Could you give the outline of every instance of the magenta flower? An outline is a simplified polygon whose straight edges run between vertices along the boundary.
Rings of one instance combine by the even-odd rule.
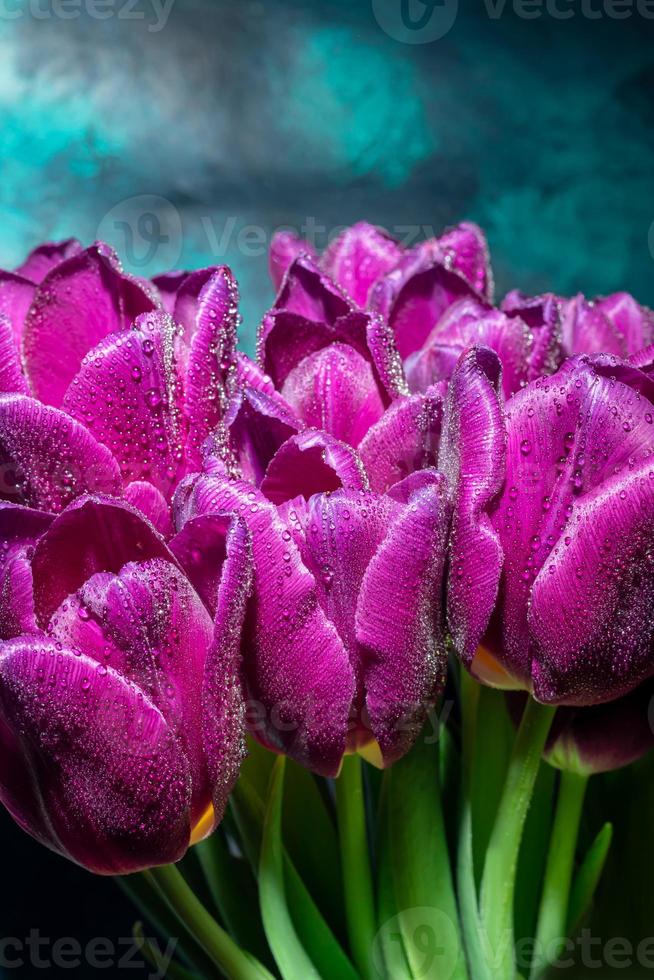
[[[449,453],[459,468],[460,489],[453,523],[449,599],[450,623],[458,651],[475,676],[495,686],[528,689],[542,702],[581,706],[609,701],[627,694],[653,674],[652,642],[654,638],[652,544],[654,505],[654,386],[646,373],[615,357],[572,357],[555,375],[533,382],[507,402],[505,423],[491,378],[479,377],[480,404],[488,413],[482,430],[467,435],[466,406],[459,404],[456,373],[450,392],[460,423]]]
[[[560,769],[586,775],[609,771],[624,767],[638,760],[654,747],[654,730],[652,709],[654,693],[654,684],[650,679],[626,695],[610,702],[583,708],[559,708],[553,722],[545,752],[548,762]]]
[[[437,237],[406,250],[380,229],[362,222],[345,230],[319,259],[308,244],[285,232],[274,237],[270,254],[271,274],[282,298],[290,290],[286,277],[298,259],[320,269],[325,283],[329,276],[355,304],[381,316],[390,328],[404,365],[407,385],[412,392],[423,392],[436,383],[449,380],[459,357],[470,345],[486,346],[496,351],[503,365],[503,387],[507,396],[546,371],[554,371],[560,360],[560,312],[545,324],[492,308],[493,280],[485,238],[478,227],[466,222]],[[322,318],[323,310],[314,311],[316,320]]]
[[[562,355],[606,353],[622,357],[632,355],[654,342],[654,313],[642,306],[628,293],[620,292],[590,300],[581,294],[569,299],[549,294],[529,298],[516,289],[506,295],[501,308],[511,316],[519,316],[532,326],[551,324],[557,319],[560,323],[560,339]]]
[[[354,450],[342,454],[323,433],[306,433],[288,441],[276,455],[259,491],[250,483],[213,474],[190,477],[181,484],[175,499],[176,523],[188,545],[179,557],[194,584],[206,575],[206,550],[216,512],[236,511],[248,525],[253,540],[254,594],[245,624],[243,666],[247,698],[254,716],[251,727],[261,741],[325,775],[337,773],[344,753],[376,743],[386,765],[407,751],[444,684],[445,660],[441,587],[447,529],[447,506],[442,478],[432,469],[411,476],[382,497],[364,488],[365,474],[360,464],[352,466]],[[318,492],[321,478],[328,492]]]
[[[548,737],[544,754],[550,765],[562,770],[584,776],[615,770],[629,765],[643,756],[654,747],[654,681],[650,679],[626,695],[605,703],[584,707],[558,707]],[[511,717],[517,724],[522,714],[525,697],[511,692],[507,695]]]
[[[3,597],[0,630],[0,799],[21,826],[45,845],[98,873],[124,873],[180,859],[190,843],[208,835],[220,819],[242,758],[243,705],[239,677],[239,639],[250,583],[249,533],[240,519],[217,514],[213,522],[212,578],[199,597],[161,537],[131,506],[109,498],[85,496],[72,503],[57,517],[11,504],[0,506],[0,591]],[[183,539],[171,542],[173,549],[185,547]]]
[[[392,336],[379,316],[356,310],[335,285],[307,257],[299,257],[289,269],[275,306],[264,318],[259,339],[257,365],[241,354],[237,355],[237,378],[222,429],[206,445],[205,468],[240,475],[260,486],[275,454],[290,437],[320,429],[332,449],[353,458],[354,447],[367,472],[361,487],[381,492],[416,470],[435,465],[439,446],[444,386],[430,386],[426,391],[410,397]],[[316,490],[329,490],[331,485],[317,482]]]
[[[0,497],[57,512],[82,492],[122,494],[141,509],[165,534],[171,528],[167,503],[180,477],[200,467],[202,444],[223,418],[235,372],[235,349],[239,291],[226,266],[171,277],[166,277],[161,292],[123,273],[113,252],[101,243],[83,251],[75,242],[37,248],[17,274],[0,276],[0,359],[0,416]],[[163,310],[162,301],[170,307],[172,315]],[[41,281],[27,281],[28,273]]]

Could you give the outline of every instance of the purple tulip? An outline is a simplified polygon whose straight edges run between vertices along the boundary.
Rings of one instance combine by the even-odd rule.
[[[523,319],[513,311],[498,311],[491,306],[493,283],[485,237],[477,226],[466,223],[406,250],[380,229],[362,222],[345,230],[319,258],[308,244],[285,232],[274,237],[271,249],[271,274],[281,293],[276,305],[283,305],[289,294],[295,297],[298,289],[288,279],[298,279],[297,264],[311,265],[327,289],[339,287],[354,305],[377,314],[389,325],[404,364],[407,384],[412,392],[422,392],[438,382],[449,380],[460,355],[472,345],[485,346],[496,351],[503,365],[503,387],[507,397],[545,371],[554,371],[560,362],[560,312],[543,324],[531,318]],[[315,417],[322,403],[318,384],[307,394],[310,379],[317,379],[316,359],[308,360],[298,380],[302,387],[304,405],[313,404],[313,422],[332,431],[323,418],[319,423]],[[313,320],[322,321],[335,313],[326,303],[312,305]],[[351,369],[348,388],[353,394],[361,392],[362,372]],[[316,343],[319,327],[308,331],[304,325],[302,344]],[[346,370],[343,365],[339,373],[346,385]],[[288,330],[295,332],[296,321],[289,321]]]
[[[124,274],[112,250],[98,242],[86,250],[73,241],[39,247],[16,273],[0,274],[0,392],[0,498],[55,512],[84,492],[120,493],[142,510],[164,534],[171,529],[168,502],[180,477],[201,467],[203,443],[223,419],[236,375],[235,349],[239,290],[226,266],[161,277],[159,289]]]
[[[480,377],[478,412],[486,410],[486,418],[474,432],[466,413],[472,407],[456,393],[464,365],[457,370],[450,388],[454,418],[461,416],[455,439],[450,440],[449,458],[458,466],[459,488],[453,522],[449,598],[450,624],[460,656],[478,678],[498,687],[527,689],[542,702],[575,706],[600,704],[626,695],[654,673],[654,579],[652,575],[654,520],[654,384],[644,372],[618,358],[581,356],[568,360],[556,374],[531,383],[507,402],[505,422],[494,376]]]
[[[258,365],[242,354],[237,355],[237,378],[222,430],[205,444],[205,469],[210,472],[241,476],[260,486],[276,453],[289,439],[320,430],[342,454],[357,448],[368,475],[361,485],[381,493],[416,470],[435,465],[439,446],[444,386],[436,385],[410,397],[393,340],[381,318],[354,309],[353,305],[308,258],[300,256],[290,266],[276,304],[263,320],[258,349]],[[330,484],[317,483],[316,490],[331,490]]]
[[[557,710],[547,740],[544,755],[549,764],[557,768],[583,776],[615,770],[632,764],[654,747],[654,682],[651,678],[626,695],[606,703],[585,707],[561,707]],[[517,725],[522,714],[525,698],[516,692],[507,695],[511,717]]]
[[[356,446],[370,426],[379,419],[392,399],[407,390],[402,368],[388,325],[378,316],[362,311],[305,255],[300,255],[288,269],[273,308],[264,317],[259,334],[257,349],[259,365],[285,401],[304,425],[320,427]]]
[[[557,319],[560,323],[560,342],[563,355],[607,353],[620,357],[632,355],[654,342],[654,313],[641,305],[628,293],[620,292],[588,301],[581,293],[569,299],[547,294],[530,298],[515,290],[506,295],[501,308],[511,316],[520,316],[532,327],[551,323]]]
[[[412,247],[404,247],[382,229],[363,221],[347,228],[330,244],[320,258],[312,245],[289,232],[282,232],[273,237],[270,254],[270,272],[275,288],[279,289],[290,266],[301,255],[307,256],[319,264],[322,271],[328,276],[362,309],[374,300],[374,289],[389,277],[381,292],[386,296],[391,288],[395,290],[419,269],[423,270],[437,264],[453,271],[465,279],[473,290],[488,300],[492,299],[493,283],[486,241],[481,228],[471,223],[463,223],[447,231],[441,237],[428,239]],[[453,279],[448,279],[456,293],[460,288]]]
[[[216,514],[212,524],[211,577],[203,583],[201,599],[161,537],[133,508],[115,499],[85,496],[72,503],[58,517],[12,504],[0,505],[0,593],[0,798],[21,827],[47,846],[98,873],[125,873],[179,859],[191,843],[209,834],[220,819],[242,758],[243,701],[240,687],[239,640],[251,578],[251,554],[248,531],[240,518]]]
[[[184,480],[174,500],[178,535],[170,544],[199,590],[208,562],[205,557],[215,513],[234,511],[241,515],[253,535],[254,595],[246,620],[244,638],[244,672],[247,696],[254,718],[250,725],[260,741],[324,775],[336,774],[345,751],[374,747],[386,765],[408,750],[444,684],[445,656],[441,592],[448,510],[443,479],[434,469],[417,473],[394,486],[387,496],[370,492],[364,468],[353,450],[322,432],[309,431],[290,438],[274,456],[259,490],[244,480],[230,480],[219,470]]]

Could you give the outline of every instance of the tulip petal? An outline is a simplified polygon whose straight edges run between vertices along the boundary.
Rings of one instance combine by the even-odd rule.
[[[254,565],[254,596],[246,625],[243,667],[249,699],[263,711],[255,733],[263,742],[285,752],[301,763],[327,776],[337,772],[346,743],[348,720],[354,692],[354,673],[342,641],[320,605],[315,579],[303,563],[290,531],[280,519],[275,508],[249,484],[202,476],[182,482],[175,499],[178,524],[203,513],[236,511],[242,515],[251,531]]]
[[[587,301],[581,294],[562,303],[562,333],[563,345],[567,355],[605,353],[624,357],[629,353],[624,337],[598,305]]]
[[[289,438],[280,448],[271,461],[261,484],[261,491],[267,499],[278,505],[299,496],[308,499],[312,494],[332,491],[340,488],[364,490],[369,488],[367,474],[356,452],[348,445],[319,430],[309,430]]]
[[[166,538],[171,534],[173,530],[169,504],[158,489],[150,482],[136,481],[126,487],[122,497],[133,507],[140,511],[160,534]]]
[[[359,446],[359,454],[370,479],[371,488],[378,493],[384,493],[392,486],[414,471],[436,465],[439,449],[445,386],[432,386],[425,393],[397,399],[375,425],[371,427]]]
[[[176,566],[165,560],[154,559],[144,562],[126,564],[116,575],[102,573],[87,580],[74,597],[68,597],[54,615],[48,629],[49,634],[70,649],[79,649],[87,655],[98,651],[101,665],[107,663],[105,651],[111,651],[108,663],[139,688],[160,711],[181,747],[189,763],[192,781],[191,821],[194,826],[204,813],[211,793],[203,750],[201,725],[204,671],[213,636],[213,620],[188,581]],[[103,645],[98,649],[98,629]]]
[[[165,494],[175,485],[181,473],[184,450],[184,431],[179,402],[178,373],[175,345],[176,327],[171,318],[160,310],[137,318],[132,328],[108,336],[86,356],[64,399],[64,407],[69,414],[85,424],[100,442],[109,448],[118,462],[125,483],[147,479]]]
[[[408,750],[421,730],[427,713],[444,687],[447,663],[442,602],[442,580],[447,537],[448,510],[442,478],[433,470],[433,480],[411,493],[408,506],[391,522],[388,533],[368,566],[358,598],[356,614],[356,636],[362,648],[366,706],[370,727],[380,747],[386,765],[394,762]]]
[[[402,258],[402,247],[381,229],[366,222],[359,222],[343,231],[328,247],[322,257],[321,267],[339,286],[345,290],[358,306],[365,307],[371,286],[383,275],[390,271]]]
[[[502,486],[504,476],[505,432],[500,391],[501,368],[497,354],[485,348],[473,348],[462,356],[448,388],[438,468],[446,475],[453,507],[448,582],[448,622],[457,652],[466,665],[470,666],[479,642],[486,629],[497,598],[503,556],[498,534],[492,526],[489,511]]]
[[[450,307],[429,336],[421,350],[407,358],[406,371],[411,390],[418,391],[435,382],[450,380],[459,356],[470,346],[483,346],[495,351],[499,356],[502,366],[503,388],[506,398],[518,390],[531,379],[534,335],[518,315],[510,317],[498,310],[489,310],[470,300],[462,300]]]
[[[598,577],[604,516],[600,501],[615,500],[616,527],[631,514],[629,501],[621,505],[622,483],[631,471],[647,465],[654,446],[653,408],[654,384],[644,373],[615,359],[579,357],[567,361],[555,376],[532,383],[511,399],[507,406],[507,462],[504,488],[492,519],[505,555],[502,586],[497,609],[502,634],[491,638],[506,669],[526,687],[531,683],[533,652],[528,621],[528,607],[534,602],[536,581],[545,594],[567,580],[571,594],[559,610],[552,610],[553,621],[569,611],[571,602],[587,603],[589,612],[577,612],[578,627],[587,630],[588,641],[595,636],[600,612],[593,623],[588,618],[592,603],[585,590],[591,589],[574,541],[587,533],[574,515],[594,517],[592,534],[597,541],[588,554],[590,574]],[[573,642],[569,631],[556,639],[545,625],[539,626],[539,660],[548,655],[551,640],[552,671],[558,670],[564,648],[570,654]],[[577,676],[568,683],[578,686],[575,692],[561,679],[561,699],[584,698],[583,688],[589,693],[594,683],[589,666],[588,677]],[[562,579],[549,570],[558,562],[566,571]],[[555,690],[546,695],[547,680],[542,679],[541,695],[551,700]],[[620,685],[619,670],[613,683],[606,677],[606,689]],[[606,604],[613,602],[610,584],[606,582]],[[555,544],[557,559],[551,554]],[[603,673],[611,673],[604,663]],[[631,601],[627,590],[624,601]]]
[[[610,479],[574,503],[566,530],[570,533],[552,549],[534,582],[529,609],[529,625],[535,644],[531,669],[535,698],[547,702],[581,705],[610,700],[627,693],[654,673],[651,654],[654,635],[654,465],[650,459],[638,468]]]
[[[52,269],[65,260],[81,253],[84,249],[78,240],[71,238],[57,242],[45,243],[38,246],[30,252],[26,259],[14,272],[35,284],[39,284]]]
[[[34,507],[53,511],[62,510],[73,498],[87,492],[119,493],[121,485],[120,472],[112,454],[91,435],[85,427],[64,413],[30,398],[18,395],[0,395],[0,464],[2,468],[1,499],[13,498]]]
[[[378,282],[371,291],[370,307],[387,320],[393,331],[398,351],[403,359],[421,348],[435,325],[452,303],[463,298],[482,299],[462,275],[425,255],[409,253],[398,267]]]
[[[273,310],[264,317],[258,341],[258,359],[262,369],[270,376],[274,386],[281,388],[289,375],[305,358],[336,343],[350,346],[373,365],[381,395],[386,401],[407,391],[402,365],[390,327],[379,315],[353,311],[329,323],[310,320],[284,310]]]
[[[60,405],[70,383],[78,371],[85,355],[108,335],[125,328],[140,314],[156,308],[155,301],[136,280],[122,273],[116,254],[107,246],[96,244],[53,267],[38,287],[25,322],[23,353],[28,380],[36,396],[49,404]]]
[[[445,262],[462,275],[481,296],[491,303],[493,299],[494,285],[488,246],[484,233],[479,226],[470,222],[463,222],[444,233],[437,241],[440,248],[445,255]]]
[[[652,700],[654,693],[654,685],[650,679],[627,695],[607,703],[583,708],[558,708],[549,734],[545,755],[549,763],[562,769],[587,775],[614,770],[631,764],[654,747],[654,729],[651,724]]]
[[[78,590],[88,578],[99,572],[117,573],[129,561],[143,561],[154,558],[174,559],[164,542],[147,521],[127,504],[116,499],[97,497],[83,497],[72,504],[56,518],[36,544],[32,564],[38,622],[44,626],[63,601]]]
[[[308,254],[302,253],[294,260],[288,270],[274,304],[274,310],[283,310],[317,322],[333,325],[336,320],[354,309],[353,304],[331,278],[323,273]]]
[[[155,288],[161,304],[166,312],[173,316],[178,291],[191,274],[188,270],[173,270],[152,278],[152,283]]]
[[[15,342],[12,327],[8,318],[0,313],[0,393],[15,393],[29,395],[29,389],[21,367],[19,350]]]
[[[616,330],[623,339],[627,352],[632,354],[651,344],[654,340],[654,313],[650,310],[641,306],[636,301],[631,295],[625,292],[617,292],[597,300],[595,305],[599,311],[606,316]]]
[[[175,310],[175,320],[192,329],[185,379],[185,413],[189,427],[186,450],[190,465],[199,467],[201,463],[201,448],[205,440],[222,419],[226,410],[230,380],[235,372],[234,364],[239,296],[237,283],[227,266],[212,270],[195,297],[194,292],[195,274],[188,279],[178,294]]]
[[[244,520],[232,518],[226,532],[225,543],[226,556],[216,596],[214,635],[205,666],[202,722],[203,746],[210,783],[213,788],[213,806],[216,823],[221,819],[245,754],[244,734],[245,708],[242,686],[241,642],[247,607],[253,584],[253,567],[251,538]]]
[[[20,351],[22,344],[23,333],[26,317],[34,296],[35,288],[34,283],[17,274],[0,270],[0,314],[6,316],[11,325],[14,340],[16,347]]]
[[[169,543],[170,548],[211,614],[215,617],[218,594],[224,561],[226,556],[226,537],[233,520],[233,515],[212,513],[203,514],[188,521]]]
[[[349,656],[356,676],[360,702],[362,697],[362,674],[363,666],[359,652],[355,624],[357,601],[365,574],[370,562],[387,533],[389,525],[401,507],[388,497],[377,496],[360,490],[341,489],[331,493],[320,493],[309,498],[300,518],[302,533],[298,541],[303,562],[314,576],[320,602],[329,621],[334,624]]]
[[[300,238],[290,231],[281,231],[274,234],[272,238],[269,255],[269,273],[275,290],[279,291],[282,285],[285,276],[292,263],[301,255],[305,254],[317,263],[317,253],[309,242]]]
[[[39,632],[35,614],[31,565],[24,552],[18,552],[10,557],[0,565],[0,640],[10,639],[19,635]]]
[[[561,303],[558,297],[551,293],[531,298],[524,295],[518,289],[508,293],[500,307],[508,316],[519,317],[531,330],[533,337],[533,345],[529,362],[528,381],[534,380],[543,374],[552,374],[558,367],[562,358]]]
[[[241,351],[237,351],[235,356],[237,373],[236,383],[237,388],[248,386],[267,395],[274,396],[276,390],[272,379],[262,371],[258,364]]]
[[[267,467],[277,451],[284,443],[302,428],[301,423],[283,397],[273,389],[271,394],[246,385],[234,398],[228,410],[225,423],[229,433],[229,444],[235,453],[241,475],[256,485],[261,483]],[[211,440],[211,456],[224,459],[223,469],[229,471],[229,447],[225,445],[218,432]],[[203,469],[209,472],[211,459],[205,458]]]
[[[0,566],[6,557],[27,547],[31,547],[48,528],[54,519],[51,514],[0,500]]]
[[[371,365],[358,351],[342,343],[335,343],[306,357],[287,376],[282,387],[281,394],[307,426],[323,429],[336,438],[357,446],[372,424],[378,421],[384,413],[384,406]]]
[[[23,828],[42,842],[97,873],[116,874],[178,860],[188,846],[190,779],[188,763],[161,713],[142,691],[109,668],[47,640],[35,637],[17,639],[0,645],[0,740],[3,744],[0,778],[1,799]]]

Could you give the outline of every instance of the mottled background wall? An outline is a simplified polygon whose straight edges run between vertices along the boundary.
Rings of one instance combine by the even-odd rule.
[[[464,217],[479,221],[488,231],[500,293],[514,284],[528,290],[605,292],[622,287],[654,306],[654,233],[649,233],[654,216],[654,24],[635,12],[619,21],[601,0],[557,0],[573,16],[562,21],[551,12],[524,20],[507,0],[444,1],[434,12],[444,36],[428,42],[400,25],[400,0],[267,0],[164,0],[137,0],[126,11],[125,0],[112,0],[114,13],[100,21],[91,0],[66,0],[68,6],[52,7],[56,0],[0,0],[0,265],[12,266],[39,240],[75,234],[87,242],[100,235],[113,242],[133,270],[144,275],[170,266],[230,262],[243,288],[244,342],[251,349],[258,318],[271,300],[264,246],[276,226],[310,227],[319,245],[341,224],[365,217],[404,234],[435,230]],[[36,847],[3,816],[0,934],[26,937],[32,927],[51,937],[127,936],[132,916],[115,889]],[[634,847],[629,823],[654,813],[652,766],[596,781],[596,806],[588,822],[607,813],[617,820],[617,848],[605,891],[615,896],[609,924],[596,927],[636,938],[654,933],[651,909],[652,853]],[[61,971],[63,977],[115,975],[87,968]],[[5,974],[33,978],[35,969],[29,966]]]
[[[232,263],[242,285],[248,342],[269,299],[264,244],[276,226],[315,223],[318,243],[342,223],[365,217],[400,231],[406,225],[436,229],[463,217],[476,219],[488,230],[499,287],[597,292],[627,287],[642,301],[654,303],[653,264],[647,238],[654,216],[653,25],[635,12],[625,20],[583,17],[581,0],[557,0],[575,15],[563,21],[545,12],[533,21],[516,16],[510,0],[493,0],[503,15],[492,18],[493,1],[467,3],[442,39],[411,45],[385,33],[378,20],[397,34],[399,0],[285,0],[138,0],[123,16],[56,18],[47,0],[1,0],[5,11],[23,3],[24,16],[0,21],[0,262],[11,266],[39,239],[73,234],[90,241],[100,232],[112,241],[134,270],[147,273],[175,264]],[[438,17],[456,10],[456,0],[443,0]],[[87,9],[92,0],[63,0]],[[585,0],[598,13],[604,0]],[[52,13],[36,20],[30,9]],[[119,12],[127,0],[109,0]]]

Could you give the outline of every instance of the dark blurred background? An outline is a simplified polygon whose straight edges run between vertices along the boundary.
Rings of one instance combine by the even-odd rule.
[[[488,232],[499,295],[511,287],[595,294],[622,288],[654,306],[654,19],[654,6],[623,0],[561,0],[519,5],[508,0],[442,1],[435,5],[409,0],[409,24],[402,22],[402,0],[130,0],[0,0],[0,265],[11,268],[40,240],[74,235],[87,242],[101,236],[116,247],[131,270],[145,276],[172,266],[233,265],[242,288],[243,345],[251,351],[258,320],[273,296],[267,278],[267,244],[274,228],[294,227],[322,246],[339,226],[365,217],[405,238],[423,237],[465,217],[479,222]],[[4,872],[0,900],[0,936],[28,937],[32,928],[49,937],[128,937],[134,915],[114,884],[87,875],[32,843],[2,814],[0,820]],[[595,784],[589,831],[609,814],[618,821],[616,845],[604,890],[612,898],[610,918],[596,922],[601,934],[639,939],[654,934],[653,845],[633,830],[637,823],[654,828],[654,783],[651,762]],[[117,967],[98,971],[87,967],[48,972],[66,977],[113,976]],[[6,971],[6,977],[41,975],[34,964]],[[637,969],[626,967],[621,976],[641,976]],[[593,968],[588,976],[605,976],[605,968]]]

